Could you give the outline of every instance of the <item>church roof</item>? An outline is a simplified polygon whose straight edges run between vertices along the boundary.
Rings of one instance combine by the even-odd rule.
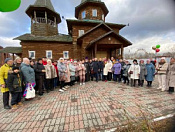
[[[68,27],[69,34],[71,34],[70,30],[72,29],[72,24],[73,24],[77,25],[76,24],[80,25],[80,24],[84,25],[85,23],[85,25],[89,24],[93,24],[94,26],[94,27],[102,23],[103,23],[106,25],[110,27],[115,27],[119,29],[119,30],[125,27],[127,25],[121,24],[111,23],[105,22],[105,24],[104,21],[100,20],[95,20],[85,19],[81,20],[71,19],[66,19]]]
[[[15,38],[14,39],[14,40],[29,41],[42,41],[57,42],[64,42],[71,43],[72,41],[72,37],[69,35],[60,34],[52,36],[37,36],[30,34],[25,34]]]
[[[133,44],[122,36],[117,33],[116,33],[113,31],[109,31],[108,33],[104,34],[93,40],[88,44],[90,45],[87,45],[86,49],[90,48],[93,44],[102,39],[109,35],[115,35],[119,40],[123,42],[123,46],[126,47],[131,45]]]
[[[53,6],[50,0],[36,0],[34,4],[34,6],[41,7],[46,7],[53,11],[55,11]]]
[[[0,49],[0,53],[11,53],[18,54],[22,53],[22,48],[20,47],[6,47],[2,49]]]
[[[83,3],[87,1],[90,2],[101,2],[101,0],[81,0],[81,3]]]
[[[32,12],[37,11],[45,11],[49,12],[49,13],[57,18],[57,23],[60,23],[61,21],[60,14],[56,12],[51,2],[51,0],[36,0],[34,4],[35,5],[31,5],[26,9],[26,13],[30,18],[32,14],[35,14]]]

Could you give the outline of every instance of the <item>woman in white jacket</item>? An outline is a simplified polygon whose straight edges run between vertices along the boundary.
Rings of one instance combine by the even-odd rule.
[[[138,81],[140,73],[140,67],[137,62],[137,60],[133,60],[133,63],[129,69],[128,72],[130,74],[131,82],[131,87],[134,86],[135,88],[136,82],[137,81]]]
[[[110,68],[110,62],[109,64],[106,60],[104,63],[105,63],[105,66],[103,70],[104,81],[107,82],[107,78],[108,72]]]

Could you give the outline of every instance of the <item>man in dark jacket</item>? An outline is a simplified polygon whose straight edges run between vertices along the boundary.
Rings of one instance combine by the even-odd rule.
[[[99,60],[99,73],[98,71],[99,75],[99,80],[103,80],[103,73],[104,63],[100,57]]]
[[[94,63],[93,61],[92,66],[95,78],[96,78],[96,82],[98,82],[98,76],[99,68],[99,64],[97,60],[97,58],[95,58]]]
[[[12,108],[12,109],[16,109],[18,105],[19,106],[20,106],[22,105],[21,100],[22,84],[22,76],[19,71],[19,67],[13,67],[13,73],[9,73],[7,81],[7,85],[12,96],[11,102]]]
[[[84,64],[86,68],[85,80],[86,82],[90,81],[90,62],[89,64],[88,59],[85,59],[85,63]]]
[[[43,59],[39,58],[37,64],[35,65],[34,66],[36,81],[36,85],[35,90],[38,91],[39,91],[39,95],[42,96],[43,94],[43,88],[41,87],[43,87],[45,72],[45,67],[43,65],[42,60]]]

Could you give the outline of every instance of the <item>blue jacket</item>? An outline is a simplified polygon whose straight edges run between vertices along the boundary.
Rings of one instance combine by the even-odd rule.
[[[153,64],[151,62],[150,64],[146,64],[147,73],[146,77],[146,81],[153,81],[154,79],[155,68]]]
[[[113,67],[114,74],[118,74],[117,75],[121,74],[121,70],[122,68],[120,63],[115,63]]]
[[[22,63],[21,66],[21,70],[23,74],[24,78],[24,82],[27,83],[35,83],[35,74],[34,69],[31,68],[30,65],[28,65],[24,63]]]
[[[74,65],[70,63],[69,66],[69,68],[71,76],[75,76],[75,70],[76,72],[75,67]]]

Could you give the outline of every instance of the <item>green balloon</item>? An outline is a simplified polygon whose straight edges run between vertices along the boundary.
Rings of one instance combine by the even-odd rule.
[[[160,45],[156,45],[157,50],[159,47],[160,49]]]
[[[10,12],[15,10],[18,9],[21,3],[21,0],[0,0],[0,12]]]

